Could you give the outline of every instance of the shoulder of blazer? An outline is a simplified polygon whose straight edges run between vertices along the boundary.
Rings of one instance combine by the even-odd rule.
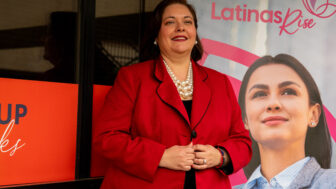
[[[313,180],[312,181],[312,187],[314,188],[318,188],[318,187],[322,188],[326,188],[335,187],[336,185],[336,169],[326,169],[320,168],[318,172],[315,175]]]
[[[211,68],[208,68],[204,66],[198,65],[199,68],[204,72],[205,72],[210,81],[217,80],[215,81],[221,80],[225,80],[223,81],[228,82],[228,78],[227,75],[215,70]]]
[[[125,66],[119,69],[123,72],[123,73],[127,75],[127,77],[136,78],[141,78],[150,74],[152,75],[154,68],[155,61],[153,60],[149,60],[147,61],[138,63],[127,66]]]
[[[326,186],[335,186],[336,184],[336,179],[334,179],[336,176],[336,170],[334,169],[322,169],[314,157],[311,157],[311,158],[305,165],[290,185],[289,187],[290,189],[299,188],[331,188]]]
[[[141,71],[152,70],[153,68],[153,67],[155,60],[150,60],[146,61],[137,63],[127,66],[122,67],[121,69],[128,70],[126,71],[133,72],[137,72]]]

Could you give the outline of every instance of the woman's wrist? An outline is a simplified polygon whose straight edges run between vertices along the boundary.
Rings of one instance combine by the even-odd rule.
[[[166,153],[167,149],[166,148],[163,154],[159,163],[159,167],[166,167],[166,161],[165,163],[167,152]]]
[[[215,167],[218,168],[223,168],[225,164],[225,159],[224,152],[225,154],[224,150],[220,149],[222,148],[217,147],[216,149],[219,151],[220,155],[220,159],[219,164]]]

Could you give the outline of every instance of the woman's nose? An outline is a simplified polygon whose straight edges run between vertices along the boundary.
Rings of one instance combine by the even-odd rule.
[[[267,112],[268,111],[280,110],[280,106],[268,106],[267,108]]]
[[[275,97],[271,97],[273,98],[270,98],[269,102],[266,108],[268,112],[269,111],[279,111],[281,108],[281,104],[277,98]]]
[[[180,32],[185,31],[184,27],[182,23],[178,23],[177,26],[177,27],[176,31]]]

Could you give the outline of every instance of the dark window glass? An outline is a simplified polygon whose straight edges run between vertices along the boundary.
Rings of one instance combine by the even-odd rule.
[[[139,62],[140,50],[139,48],[149,14],[160,1],[161,0],[116,0],[112,1],[108,0],[96,0],[96,35],[95,58],[94,84],[112,85],[119,69],[123,66],[134,64]]]
[[[61,82],[75,83],[75,72],[76,68],[75,61],[76,48],[77,20],[77,0],[60,0],[56,1],[44,0],[2,0],[0,7],[0,77],[26,79]]]
[[[130,65],[139,62],[139,41],[141,6],[141,1],[137,0],[116,0],[112,1],[106,0],[96,0],[96,28],[95,61],[94,84],[112,85],[119,69],[123,66]]]

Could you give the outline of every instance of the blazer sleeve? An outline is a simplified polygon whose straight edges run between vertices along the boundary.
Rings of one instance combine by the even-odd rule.
[[[240,107],[238,103],[231,84],[227,77],[225,75],[224,78],[225,84],[228,95],[229,100],[231,103],[231,121],[230,125],[231,125],[229,133],[229,137],[223,142],[217,145],[225,149],[228,153],[230,157],[233,168],[233,172],[237,172],[240,169],[247,165],[250,160],[252,155],[251,140],[249,134],[249,130],[245,129],[244,124],[242,120]],[[222,169],[221,172],[226,173],[222,171]]]
[[[95,127],[96,127],[93,138],[93,142],[94,148],[98,150],[103,156],[109,160],[112,165],[132,175],[151,182],[153,180],[161,158],[166,147],[158,142],[139,136],[133,138],[131,135],[132,126],[131,125],[132,115],[136,98],[137,85],[137,81],[134,74],[126,68],[120,68],[114,85],[107,95],[105,101],[103,108]]]

